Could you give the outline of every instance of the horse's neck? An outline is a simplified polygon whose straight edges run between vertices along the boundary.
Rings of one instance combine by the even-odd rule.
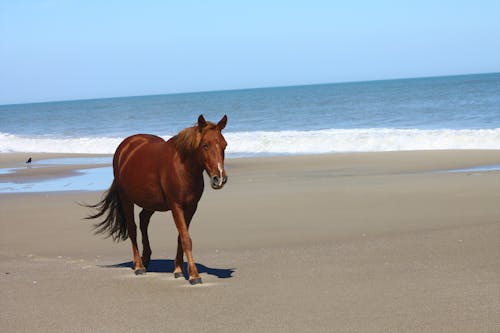
[[[202,181],[204,168],[203,166],[198,160],[195,156],[189,156],[184,159],[181,164],[182,166],[183,172],[183,177],[187,178],[187,180],[192,180],[196,181],[201,179]]]
[[[178,175],[180,176],[190,183],[196,184],[203,180],[203,175],[204,167],[199,160],[199,158],[194,154],[187,156],[182,157],[175,144],[175,140],[177,140],[177,137],[174,137],[167,141],[167,146],[174,151],[171,156],[172,156],[172,162],[177,169],[181,171]]]

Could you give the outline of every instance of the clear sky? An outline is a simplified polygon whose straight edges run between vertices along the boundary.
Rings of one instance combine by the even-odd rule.
[[[494,0],[345,1],[275,1],[271,0],[235,1],[214,1],[41,0],[0,0],[0,104],[216,90],[414,77],[493,72],[500,72],[500,1]]]

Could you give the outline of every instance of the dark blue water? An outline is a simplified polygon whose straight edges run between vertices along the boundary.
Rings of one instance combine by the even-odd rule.
[[[0,152],[14,151],[112,153],[119,142],[126,136],[137,133],[152,133],[168,138],[183,128],[194,124],[199,114],[204,114],[208,120],[217,121],[226,113],[229,118],[227,133],[229,154],[320,153],[329,152],[428,149],[500,149],[500,73],[488,74],[348,83],[259,89],[76,101],[0,106]]]

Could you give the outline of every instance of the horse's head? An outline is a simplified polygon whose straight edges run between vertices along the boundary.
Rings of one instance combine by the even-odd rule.
[[[217,124],[207,122],[201,114],[198,119],[198,129],[202,135],[199,147],[199,156],[201,157],[201,161],[210,178],[210,184],[213,189],[221,189],[227,181],[227,176],[224,167],[225,150],[227,143],[221,132],[225,127],[227,122],[227,118],[226,114]]]

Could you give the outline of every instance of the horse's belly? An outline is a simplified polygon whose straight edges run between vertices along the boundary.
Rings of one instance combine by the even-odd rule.
[[[162,194],[157,192],[150,192],[146,191],[142,192],[137,194],[140,195],[132,195],[129,199],[135,204],[141,207],[149,210],[160,211],[164,211],[171,210],[167,203],[162,200],[158,200],[158,198],[162,198]]]
[[[145,173],[139,174],[143,177],[137,177],[137,173],[127,172],[130,170],[123,170],[119,182],[124,193],[130,201],[143,208],[156,211],[164,211],[171,210],[167,203],[158,180],[152,176],[148,177]]]

